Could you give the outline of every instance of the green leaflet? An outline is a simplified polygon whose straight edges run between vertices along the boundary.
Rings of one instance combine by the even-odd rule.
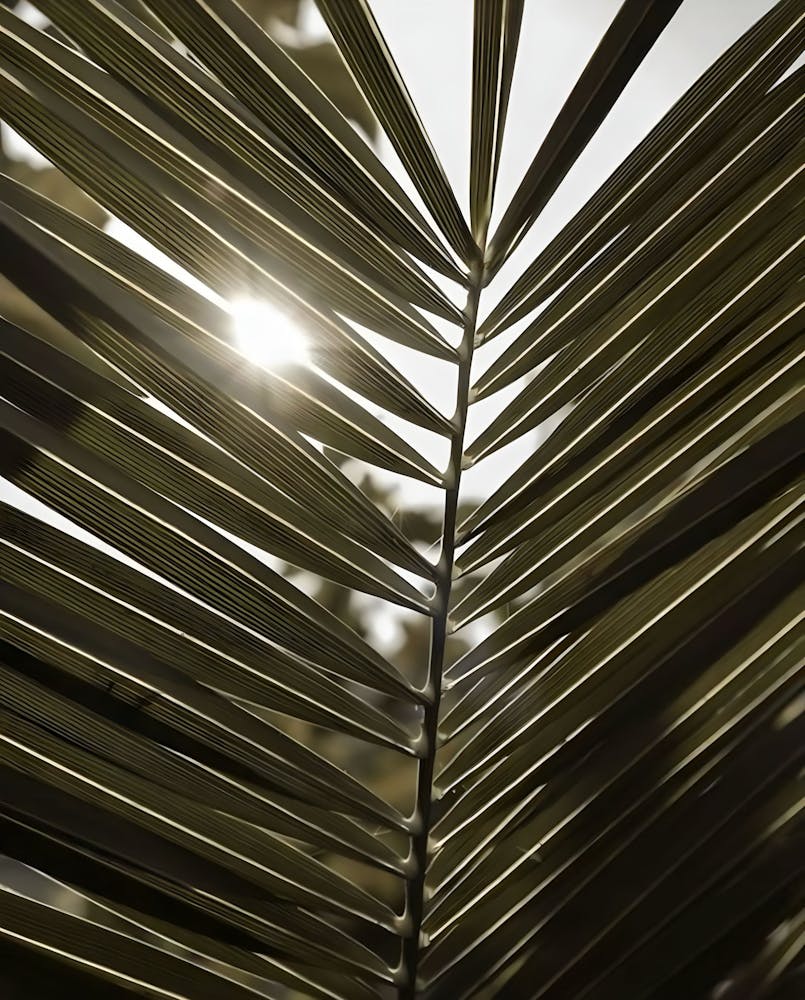
[[[110,0],[81,5],[46,0],[40,6],[66,30],[112,74],[129,82],[135,90],[151,97],[183,117],[174,120],[174,126],[215,144],[216,157],[226,157],[230,172],[257,196],[281,206],[283,216],[346,262],[360,268],[375,281],[420,306],[457,322],[460,318],[456,309],[420,269],[316,180],[244,106],[233,100],[229,92],[203,73],[198,66]]]
[[[7,399],[118,466],[136,469],[136,479],[177,503],[261,548],[351,585],[422,610],[428,608],[422,595],[372,554],[344,539],[339,545],[343,558],[309,535],[301,538],[290,526],[299,516],[299,505],[290,503],[278,490],[270,490],[227,456],[148,404],[99,379],[87,378],[85,369],[70,364],[68,359],[54,353],[48,357],[45,347],[14,328],[5,328],[1,366]]]
[[[318,0],[318,7],[333,35],[352,73],[377,116],[424,201],[440,228],[464,263],[468,265],[478,252],[445,175],[403,82],[392,55],[366,0],[348,3],[343,0]]]
[[[264,34],[233,0],[212,0],[201,7],[187,0],[174,4],[156,0],[149,5],[236,97],[270,129],[329,186],[373,224],[433,268],[459,280],[461,275],[428,225],[398,183],[325,96],[274,41]]]
[[[525,271],[480,326],[479,335],[484,338],[492,337],[522,316],[518,303],[533,290],[538,295],[529,301],[532,308],[563,285],[629,224],[640,219],[642,214],[665,195],[723,139],[752,102],[757,101],[795,59],[802,46],[805,24],[796,0],[784,0],[778,3],[713,63],[688,92],[681,97],[568,224]]]
[[[85,997],[307,996],[337,1000],[471,1000],[515,997],[678,1000],[680,996],[797,995],[802,819],[802,190],[802,5],[779,0],[699,77],[513,282],[499,289],[508,257],[546,208],[654,47],[679,45],[689,5],[625,0],[615,12],[506,205],[500,202],[514,103],[544,100],[549,65],[515,65],[523,25],[542,32],[558,3],[474,0],[461,29],[435,41],[470,63],[468,193],[453,191],[396,53],[395,18],[420,16],[413,6],[317,0],[329,38],[311,34],[311,8],[293,0],[40,0],[44,28],[0,4],[0,116],[55,164],[20,166],[9,144],[0,153],[0,474],[13,490],[0,499],[0,825],[6,887],[0,895],[0,994],[50,995],[55,985]],[[233,312],[242,297],[266,304],[265,347],[293,321],[308,339],[309,361],[249,360]],[[499,452],[512,466],[497,489],[480,471],[474,511],[461,473]],[[138,252],[100,229],[108,211],[162,253]],[[363,134],[351,125],[346,93],[359,102]],[[377,124],[396,158],[366,142]],[[725,39],[735,36],[732,9],[718,23]],[[80,915],[32,899],[69,899]],[[415,28],[432,43],[430,11]],[[499,352],[485,342],[510,331]]]
[[[502,5],[491,0],[478,0],[474,7],[471,159],[470,168],[470,212],[474,239],[482,246],[485,242],[492,209],[508,106],[524,9],[523,0],[506,0]]]

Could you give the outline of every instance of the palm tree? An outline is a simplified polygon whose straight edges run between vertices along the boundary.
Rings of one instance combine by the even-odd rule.
[[[300,66],[233,0],[36,0],[51,28],[38,29],[0,5],[0,116],[91,197],[220,296],[212,299],[19,180],[0,175],[3,274],[64,330],[55,344],[3,319],[0,474],[69,521],[48,524],[6,502],[2,508],[0,651],[0,850],[88,901],[78,914],[9,888],[0,890],[0,972],[6,996],[226,998],[239,996],[605,998],[796,995],[801,945],[802,587],[801,281],[803,12],[797,0],[781,0],[706,71],[486,313],[482,295],[537,218],[679,6],[681,0],[624,0],[495,227],[490,220],[524,0],[474,0],[470,218],[465,221],[367,0],[317,0],[348,69],[416,188],[421,209]],[[308,592],[286,565],[397,607],[431,627],[423,674],[392,662]],[[442,502],[441,552],[434,560],[349,477],[339,455],[436,487]],[[262,371],[238,353],[226,302],[244,291],[278,310],[268,340],[292,320],[307,333],[312,363]],[[459,517],[461,473],[560,413],[558,426],[477,509]],[[441,361],[457,387],[455,413],[443,416],[366,330]],[[512,400],[475,440],[464,440],[469,405],[514,385]],[[411,424],[438,435],[450,452],[442,472],[399,429]],[[498,624],[456,658],[448,638],[495,611]],[[408,781],[412,807],[382,792],[365,761]],[[472,359],[507,330],[509,344],[473,382]]]

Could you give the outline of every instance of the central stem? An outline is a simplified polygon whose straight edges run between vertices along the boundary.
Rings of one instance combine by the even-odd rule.
[[[417,993],[417,971],[421,948],[421,932],[431,819],[432,793],[449,607],[454,563],[456,524],[464,443],[469,397],[469,383],[480,295],[483,282],[483,262],[479,260],[472,266],[468,297],[464,312],[465,319],[462,340],[458,350],[457,396],[447,477],[441,551],[437,568],[436,589],[433,600],[430,652],[426,685],[428,697],[423,723],[426,740],[426,752],[419,762],[414,820],[415,830],[410,842],[416,873],[406,884],[405,912],[407,927],[402,946],[399,1000],[414,1000]]]

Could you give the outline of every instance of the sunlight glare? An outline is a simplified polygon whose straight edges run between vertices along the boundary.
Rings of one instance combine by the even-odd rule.
[[[237,348],[248,360],[265,369],[274,370],[291,365],[306,365],[310,363],[309,345],[305,332],[289,317],[271,303],[251,298],[240,298],[230,304],[234,336]]]

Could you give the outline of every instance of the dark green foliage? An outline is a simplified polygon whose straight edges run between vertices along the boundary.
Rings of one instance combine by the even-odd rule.
[[[803,664],[802,68],[781,79],[802,51],[805,23],[797,0],[781,0],[706,71],[488,311],[482,293],[545,207],[681,4],[626,0],[557,115],[497,228],[489,225],[525,4],[520,0],[474,0],[469,219],[465,218],[367,0],[318,0],[331,42],[289,44],[302,10],[295,0],[36,0],[48,29],[34,28],[0,3],[0,116],[54,164],[41,170],[0,159],[0,475],[68,520],[48,523],[8,502],[0,503],[0,947],[2,997],[246,997],[546,998],[793,998],[801,985]],[[245,291],[279,310],[263,337],[284,338],[290,318],[308,335],[311,363],[263,371],[240,353],[227,303]],[[461,472],[559,416],[555,427],[477,507],[461,495]],[[364,328],[439,362],[456,390],[454,413],[443,415]],[[210,298],[102,231],[108,213],[124,221],[215,294]],[[426,219],[348,118],[370,138],[382,127],[428,211]],[[464,441],[469,406],[508,387],[512,396],[474,441]],[[473,353],[523,319],[527,324],[473,383]],[[440,503],[406,510],[391,476],[426,484]],[[421,452],[408,424],[437,437],[450,458],[443,470]]]

